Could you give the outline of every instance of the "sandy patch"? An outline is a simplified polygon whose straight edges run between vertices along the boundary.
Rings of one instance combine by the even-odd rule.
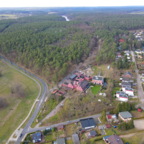
[[[139,130],[143,130],[144,128],[144,119],[139,119],[141,120],[134,120],[134,124],[135,128]]]

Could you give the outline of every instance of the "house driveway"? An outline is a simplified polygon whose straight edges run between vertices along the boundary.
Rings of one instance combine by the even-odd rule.
[[[134,125],[136,129],[140,130],[144,130],[144,119],[140,119],[138,120],[134,120]]]

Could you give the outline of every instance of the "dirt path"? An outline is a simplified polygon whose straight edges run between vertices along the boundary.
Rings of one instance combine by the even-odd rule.
[[[12,109],[10,113],[8,113],[6,117],[3,119],[2,123],[0,123],[0,125],[4,125],[7,120],[11,117],[17,108],[20,103],[20,102],[19,100],[13,109]]]
[[[124,135],[120,135],[121,138],[128,138],[133,136],[137,133],[132,133],[130,134]]]
[[[51,117],[55,115],[60,111],[62,105],[63,107],[64,103],[68,97],[67,97],[57,105],[45,118],[34,127],[38,127],[42,124],[41,123],[45,121]]]

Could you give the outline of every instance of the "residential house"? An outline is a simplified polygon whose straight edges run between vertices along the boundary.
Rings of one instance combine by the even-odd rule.
[[[37,143],[42,141],[42,133],[41,132],[37,132],[33,134],[32,135],[32,139],[33,143]]]
[[[97,135],[96,131],[93,130],[87,133],[89,134],[87,135],[89,139],[90,138],[95,137]]]
[[[88,129],[96,127],[96,124],[93,118],[89,118],[85,119],[81,119],[80,122],[83,129]]]
[[[125,42],[125,40],[123,39],[119,39],[120,44],[121,43]]]
[[[72,137],[73,143],[76,144],[80,144],[80,142],[78,134],[73,134]]]
[[[121,94],[122,95],[126,95],[126,93],[122,91],[116,91],[116,97],[119,98]]]
[[[120,80],[122,80],[122,82],[132,82],[130,83],[134,82],[133,79],[126,77],[124,77]]]
[[[118,99],[119,101],[126,102],[128,101],[128,96],[126,95],[121,95],[123,96],[120,95]]]
[[[124,144],[120,137],[117,135],[111,135],[103,137],[103,141],[104,140],[106,144]]]
[[[124,51],[124,52],[126,56],[130,56],[130,51]]]
[[[132,74],[133,73],[127,72],[123,74],[122,77],[132,78]]]
[[[79,91],[84,92],[90,87],[90,85],[88,81],[89,80],[91,80],[91,77],[87,76],[86,76],[80,72],[74,72],[76,73],[69,76],[69,77],[65,79],[63,83],[62,82],[61,86],[66,87],[73,89],[75,89]]]
[[[53,143],[56,144],[66,144],[65,139],[66,138],[59,138]]]
[[[125,122],[127,122],[131,120],[132,118],[132,116],[130,112],[126,111],[122,112],[119,113],[119,118]]]
[[[117,121],[117,117],[116,114],[107,114],[106,117],[107,121],[110,122],[114,121],[115,123]]]
[[[118,58],[122,58],[122,55],[119,51],[116,56]]]
[[[84,80],[85,81],[81,81],[75,84],[76,88],[76,90],[83,92],[84,92],[90,87],[90,83],[88,81]]]
[[[104,78],[101,76],[94,76],[92,79],[92,83],[102,85],[104,84]]]
[[[125,93],[129,96],[134,96],[134,90],[132,88],[126,87],[124,90]]]
[[[131,88],[132,87],[132,83],[128,82],[122,82],[121,84],[123,92],[124,90],[125,92],[125,88]]]
[[[119,101],[126,102],[128,101],[128,97],[126,93],[122,91],[117,91],[116,93],[116,97],[117,97]]]
[[[142,51],[139,49],[134,51],[136,52],[134,53],[138,54],[142,54]]]

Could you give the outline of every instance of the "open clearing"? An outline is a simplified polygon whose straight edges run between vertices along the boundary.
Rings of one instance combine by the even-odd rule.
[[[144,144],[144,136],[143,138],[144,134],[144,131],[140,132],[138,132],[133,135],[130,136],[129,134],[128,137],[124,137],[121,139],[125,142],[124,143],[128,142],[130,144]]]
[[[18,17],[16,15],[12,14],[0,14],[0,20],[3,19],[16,19]]]
[[[0,78],[0,98],[4,99],[6,101],[7,105],[6,107],[0,108],[0,142],[1,144],[6,143],[6,141],[12,133],[18,126],[23,120],[27,115],[34,101],[38,94],[39,90],[39,89],[36,83],[32,80],[21,73],[12,68],[0,61],[0,70],[2,71],[2,75]],[[19,94],[18,92],[19,90]]]
[[[101,88],[101,86],[100,85],[96,85],[92,87],[91,88],[92,92],[94,95],[98,94]]]
[[[138,120],[134,120],[134,125],[136,129],[140,130],[144,130],[144,119],[140,119]]]

